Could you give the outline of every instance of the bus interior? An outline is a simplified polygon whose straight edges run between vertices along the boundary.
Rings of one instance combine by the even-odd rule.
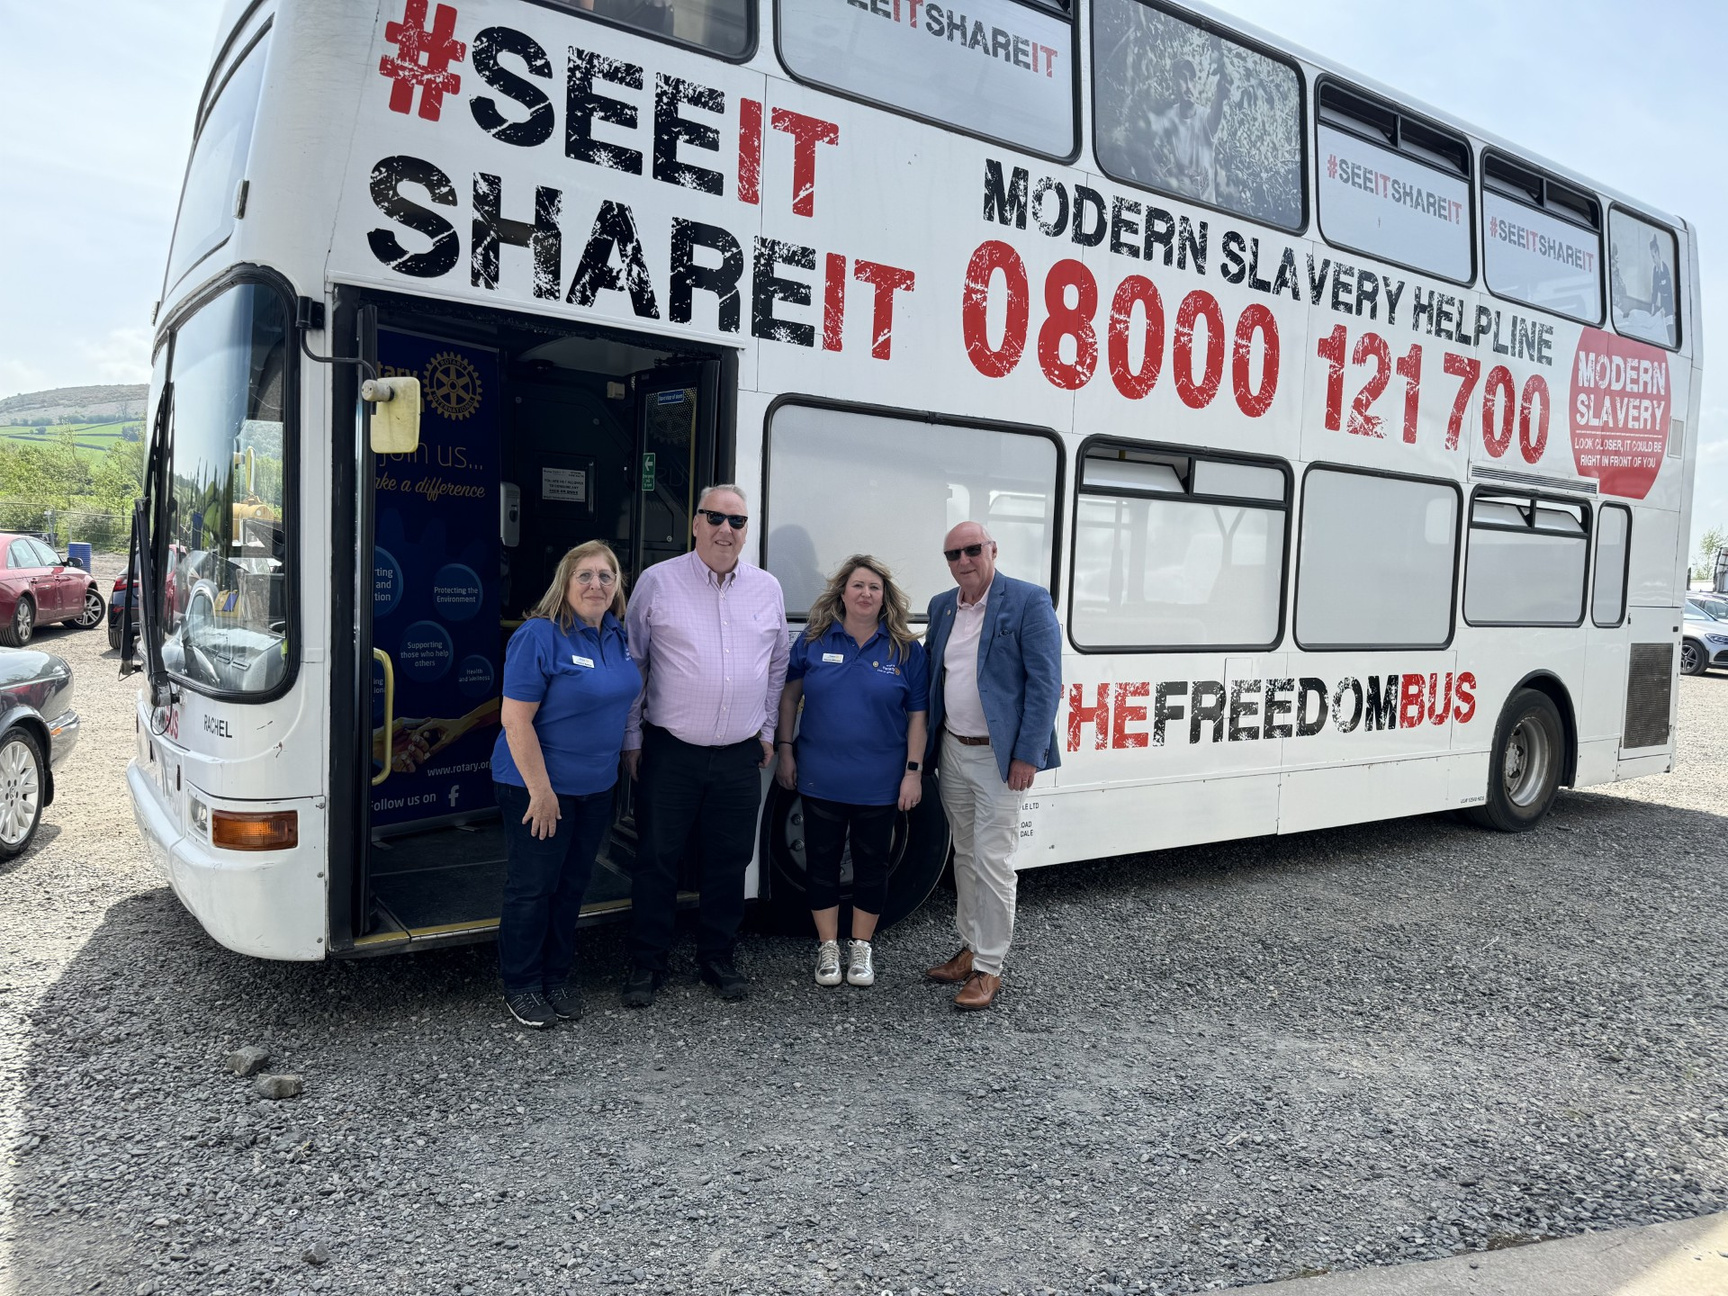
[[[498,927],[506,850],[487,763],[497,738],[506,642],[547,589],[563,553],[587,540],[605,540],[619,556],[626,593],[645,567],[688,551],[697,492],[730,463],[732,354],[444,303],[369,295],[356,313],[361,350],[384,374],[414,372],[422,382],[421,445],[411,456],[375,455],[361,445],[372,486],[362,491],[358,543],[374,554],[374,598],[358,608],[361,661],[373,657],[370,758],[357,763],[373,785],[360,796],[362,857],[350,893],[351,953],[385,952],[411,944],[485,939]],[[583,911],[590,920],[627,907],[635,841],[630,780],[619,779],[613,827],[601,849]],[[333,946],[345,943],[332,905]]]

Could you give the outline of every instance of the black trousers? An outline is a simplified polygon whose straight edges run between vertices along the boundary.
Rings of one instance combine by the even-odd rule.
[[[664,972],[675,937],[678,868],[687,849],[696,857],[700,907],[697,954],[700,961],[730,961],[744,910],[744,878],[754,850],[761,791],[762,746],[756,737],[724,747],[704,747],[683,742],[664,729],[644,725],[636,814],[639,848],[632,884],[632,963],[640,968]]]
[[[561,815],[552,837],[537,839],[521,821],[531,801],[526,788],[500,781],[495,787],[506,843],[506,873],[497,946],[501,979],[507,995],[530,990],[553,991],[565,985],[573,967],[578,918],[599,848],[612,819],[613,790],[585,796],[558,796]]]
[[[814,912],[838,906],[842,856],[849,836],[854,877],[851,901],[854,910],[880,916],[886,899],[889,858],[898,810],[896,805],[877,806],[859,805],[803,796],[808,904]]]

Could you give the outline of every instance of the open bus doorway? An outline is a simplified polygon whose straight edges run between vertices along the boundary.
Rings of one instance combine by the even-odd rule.
[[[383,952],[411,944],[483,939],[496,931],[504,873],[504,838],[492,792],[489,758],[497,737],[505,645],[527,611],[540,600],[563,552],[590,539],[604,540],[618,553],[627,592],[645,567],[688,551],[697,492],[729,463],[732,367],[728,356],[599,330],[573,330],[493,312],[382,303],[361,312],[363,344],[382,373],[411,373],[422,380],[422,445],[410,456],[372,456],[371,490],[363,492],[362,545],[373,554],[374,581],[361,650],[371,653],[371,734],[360,867],[352,881],[353,953]],[[595,916],[627,907],[635,849],[632,788],[620,779],[613,828],[602,847],[583,912]]]

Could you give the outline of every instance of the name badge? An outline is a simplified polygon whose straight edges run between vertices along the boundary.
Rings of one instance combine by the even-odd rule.
[[[593,668],[595,662],[590,658],[572,655],[572,664],[587,668]]]
[[[825,663],[843,664],[845,660],[843,653],[824,653],[821,660]]]

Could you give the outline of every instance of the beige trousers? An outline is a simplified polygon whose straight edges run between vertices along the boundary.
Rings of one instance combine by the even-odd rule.
[[[956,924],[961,942],[974,953],[973,967],[980,972],[1000,976],[1012,936],[1017,889],[1014,865],[1021,797],[1003,781],[990,745],[967,746],[944,734],[938,777],[941,799],[955,846],[954,869],[957,893]]]

